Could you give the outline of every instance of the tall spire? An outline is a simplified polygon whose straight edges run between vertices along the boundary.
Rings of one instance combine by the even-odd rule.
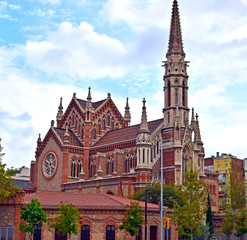
[[[62,100],[62,96],[60,99],[60,103],[58,109],[58,111],[56,119],[58,121],[62,119],[63,115],[63,111]]]
[[[128,102],[128,98],[127,96],[125,110],[124,118],[127,122],[128,120],[128,126],[131,120],[131,115],[129,109],[130,111],[129,103]]]
[[[183,48],[182,37],[181,30],[179,13],[178,4],[177,0],[174,0],[173,3],[172,16],[171,20],[170,33],[168,51],[166,57],[167,55],[167,59],[171,54],[186,56],[185,55]]]
[[[86,107],[89,109],[87,110],[91,110],[92,106],[91,99],[92,101],[91,93],[91,89],[89,86],[88,91],[88,93]]]
[[[192,108],[192,113],[191,122],[194,122],[195,121],[194,112],[194,108]]]
[[[87,100],[91,102],[92,99],[91,94],[91,88],[89,86],[88,91],[88,95]]]
[[[145,104],[146,102],[144,97],[143,100],[142,115],[141,124],[139,132],[144,132],[142,131],[146,132],[149,132],[147,120],[146,108]]]

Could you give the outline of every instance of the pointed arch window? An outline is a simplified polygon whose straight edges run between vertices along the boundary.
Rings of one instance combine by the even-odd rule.
[[[157,154],[159,154],[159,141],[157,141],[156,146],[157,150]]]
[[[168,106],[172,105],[171,104],[171,85],[169,80],[168,83],[168,90],[167,88],[168,92]]]
[[[130,162],[130,168],[133,169],[134,169],[135,165],[134,164],[134,154],[132,152]]]
[[[156,148],[155,150],[155,144],[153,147],[154,158],[156,158],[156,150],[155,152]]]
[[[108,113],[106,120],[106,125],[109,126],[110,126],[110,117]]]
[[[76,164],[74,159],[73,158],[71,165],[71,177],[75,177],[76,168]]]
[[[175,104],[178,105],[178,89],[176,87],[175,92]]]
[[[141,158],[140,153],[140,149],[138,149],[138,161],[140,165]]]
[[[93,161],[91,161],[90,170],[90,176],[91,178],[94,177],[94,165]]]
[[[186,122],[186,115],[184,111],[183,117],[184,119],[183,118],[185,124]]]
[[[185,105],[185,84],[183,80],[182,94],[182,103],[184,107]]]
[[[73,114],[72,121],[72,126],[74,126],[75,118]]]
[[[103,118],[102,123],[102,130],[105,130],[105,118]]]
[[[108,158],[107,163],[107,175],[110,175],[111,173],[111,162],[110,158]]]
[[[82,166],[82,164],[80,160],[78,160],[77,167],[77,177],[79,177],[81,172]]]
[[[125,158],[125,173],[128,173],[129,171],[129,155],[127,154]]]
[[[143,149],[143,157],[142,155],[143,159],[143,163],[145,163],[145,149]]]
[[[168,125],[170,122],[170,113],[168,111],[167,115],[168,121]]]
[[[114,119],[112,117],[111,124],[111,129],[114,130]]]
[[[92,138],[95,139],[96,139],[96,130],[94,126],[92,133]]]
[[[97,128],[97,134],[100,135],[101,133],[101,124],[99,120]]]

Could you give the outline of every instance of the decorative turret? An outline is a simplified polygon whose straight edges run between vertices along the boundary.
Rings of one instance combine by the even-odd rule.
[[[88,93],[86,105],[86,113],[87,111],[86,117],[86,121],[90,122],[91,120],[92,104],[91,99],[92,101],[91,93],[91,89],[89,86],[88,91]]]
[[[138,134],[136,143],[137,149],[137,169],[135,170],[142,169],[140,170],[147,169],[151,169],[151,135],[148,127],[147,118],[146,108],[145,103],[146,103],[145,98],[143,100],[142,115],[140,127]]]
[[[141,123],[139,131],[139,133],[143,132],[150,133],[149,128],[148,130],[147,116],[145,102],[146,104],[145,97],[143,100],[142,114]]]
[[[63,113],[62,98],[61,96],[60,101],[60,103],[58,108],[58,112],[56,117],[57,123],[57,127],[59,124],[58,123],[61,119],[62,121]]]
[[[128,121],[128,127],[130,124],[131,118],[131,114],[129,110],[130,110],[129,104],[128,101],[128,96],[126,100],[125,112],[124,116],[124,120]]]
[[[87,109],[91,109],[92,107],[91,99],[92,101],[91,93],[91,89],[89,86],[88,91],[88,93],[86,107]]]
[[[66,129],[64,135],[64,143],[65,145],[69,145],[70,144],[69,137],[70,136],[69,133],[68,129],[68,125],[66,123]]]
[[[41,135],[39,132],[39,136],[37,140],[37,145],[35,153],[36,155],[40,147],[42,142],[41,139]]]
[[[192,111],[191,122],[195,122],[194,112],[194,108],[192,108]]]

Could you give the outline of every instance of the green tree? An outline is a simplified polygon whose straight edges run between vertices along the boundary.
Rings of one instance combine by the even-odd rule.
[[[213,234],[213,215],[214,217],[212,210],[210,198],[210,197],[208,192],[208,202],[207,200],[208,204],[208,207],[206,217],[206,224],[208,225],[210,234]]]
[[[207,200],[204,186],[200,178],[197,170],[194,170],[192,165],[190,165],[187,172],[184,172],[184,181],[176,186],[176,190],[177,192],[183,200],[185,204],[182,206],[177,203],[174,204],[174,209],[172,217],[177,223],[177,229],[180,237],[187,239],[193,239],[193,236],[203,234],[201,226],[205,223],[204,217],[208,207],[206,203]]]
[[[161,187],[159,184],[152,185],[145,186],[147,187],[139,193],[135,194],[130,198],[141,201],[145,201],[145,190],[147,190],[147,202],[151,203],[158,204],[160,200],[160,195]],[[170,185],[164,185],[163,188],[163,205],[168,207],[169,208],[173,208],[174,204],[174,202],[176,202],[180,205],[184,205],[183,201],[177,192],[176,192],[174,187]]]
[[[226,209],[225,207],[225,217],[222,223],[221,228],[221,233],[227,234],[226,235],[226,239],[230,239],[231,234],[233,234],[235,226],[234,220],[234,216],[233,212],[231,208],[227,207]]]
[[[118,227],[121,229],[123,229],[131,235],[131,239],[138,234],[138,227],[143,225],[144,221],[143,212],[141,206],[136,202],[132,202],[130,207],[131,208],[127,210],[127,217],[123,223]]]
[[[39,225],[37,226],[42,227],[43,223],[47,222],[47,216],[44,210],[42,209],[41,204],[37,199],[33,199],[32,198],[31,203],[28,203],[26,209],[20,211],[21,215],[20,219],[25,220],[21,222],[19,226],[19,230],[33,234],[34,232],[34,225]]]
[[[64,236],[70,235],[68,236],[70,237],[72,233],[73,234],[77,235],[79,230],[79,225],[80,213],[76,207],[69,203],[65,204],[62,203],[58,212],[58,217],[54,218],[51,224],[51,227],[57,230],[59,234],[61,234]]]
[[[245,209],[239,213],[235,218],[235,235],[238,237],[240,237],[240,239],[244,239],[244,234],[246,234],[247,232],[247,220],[246,222],[247,214],[246,209]]]
[[[8,167],[6,170],[6,164],[3,164],[2,162],[2,158],[4,155],[4,153],[2,153],[3,148],[1,144],[1,137],[0,140],[0,203],[2,199],[12,196],[16,191],[20,189],[21,188],[16,187],[13,183],[15,180],[12,179],[16,172],[17,171],[12,168],[10,170]]]
[[[223,203],[224,209],[225,217],[222,224],[221,232],[227,235],[227,238],[230,239],[230,235],[234,233],[234,234],[242,239],[247,232],[247,228],[246,211],[246,184],[244,179],[242,175],[240,175],[231,165],[231,169],[227,172],[227,180],[225,188],[225,199]]]

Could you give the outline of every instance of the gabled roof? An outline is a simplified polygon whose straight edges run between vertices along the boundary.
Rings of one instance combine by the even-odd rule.
[[[140,128],[140,124],[136,125],[135,125],[128,127],[110,131],[108,132],[97,142],[95,144],[93,147],[96,147],[111,144],[128,141],[129,140],[133,140],[137,138],[138,132]],[[163,122],[163,118],[161,119],[160,119],[148,122],[148,127],[151,133]]]
[[[125,198],[112,195],[96,193],[77,193],[55,192],[51,192],[41,191],[31,194],[25,195],[24,200],[24,204],[30,203],[32,198],[37,198],[41,203],[42,207],[58,207],[59,204],[64,203],[70,203],[77,207],[82,207],[89,208],[89,207],[101,209],[114,209],[118,208],[122,209],[130,206],[132,202],[139,202],[140,206],[144,208],[146,204],[143,202]],[[150,209],[159,210],[158,205],[148,203],[148,208]]]
[[[107,100],[105,99],[103,100],[101,100],[96,102],[92,102],[92,106],[95,110],[102,104]],[[85,108],[86,108],[86,103],[87,101],[86,100],[78,99],[77,100],[82,107]]]
[[[70,144],[68,144],[74,146],[79,147],[83,147],[82,143],[80,141],[74,133],[73,131],[69,130],[69,140]],[[56,132],[60,139],[63,143],[64,145],[64,135],[66,130],[61,128],[54,128],[55,132]]]

